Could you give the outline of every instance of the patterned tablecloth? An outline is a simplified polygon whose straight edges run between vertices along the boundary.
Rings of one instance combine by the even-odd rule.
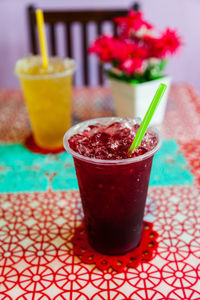
[[[23,145],[24,140],[30,133],[28,118],[21,93],[13,90],[0,90],[0,97],[0,279],[0,299],[55,300],[82,300],[91,299],[95,300],[152,299],[158,300],[165,299],[200,299],[200,143],[200,99],[192,87],[183,84],[172,87],[169,99],[165,120],[160,129],[164,138],[163,146],[156,155],[153,166],[145,215],[146,220],[154,223],[154,229],[159,235],[159,245],[153,259],[147,263],[143,263],[136,268],[130,268],[120,273],[112,271],[100,271],[93,265],[83,264],[73,253],[72,245],[70,241],[75,229],[80,223],[82,219],[82,212],[72,159],[67,153],[43,155],[30,152]],[[104,88],[80,89],[74,92],[74,105],[73,114],[75,122],[93,117],[108,116],[113,115],[113,108],[109,90]]]

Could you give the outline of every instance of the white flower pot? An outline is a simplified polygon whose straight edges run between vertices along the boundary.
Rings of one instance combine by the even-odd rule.
[[[151,121],[151,125],[161,124],[164,118],[165,111],[167,102],[168,94],[170,87],[171,79],[169,76],[165,76],[160,79],[158,79],[138,84],[127,83],[113,78],[109,78],[112,96],[114,102],[116,115],[120,117],[126,117],[133,118],[140,117],[142,120],[147,110],[160,83],[164,83],[167,85],[167,89]]]

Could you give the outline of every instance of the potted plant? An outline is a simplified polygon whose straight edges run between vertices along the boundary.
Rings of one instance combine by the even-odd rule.
[[[106,65],[106,72],[110,81],[112,96],[114,101],[117,116],[126,117],[139,117],[143,118],[147,108],[150,103],[155,92],[160,82],[166,83],[168,88],[152,120],[152,124],[158,124],[162,122],[164,115],[171,78],[163,74],[168,58],[178,50],[181,44],[180,38],[175,31],[168,28],[163,32],[157,33],[154,27],[144,19],[141,12],[130,11],[126,16],[118,17],[113,20],[117,25],[117,36],[112,36],[104,35],[100,37],[93,43],[89,49],[89,53],[94,53],[98,55],[100,62]]]

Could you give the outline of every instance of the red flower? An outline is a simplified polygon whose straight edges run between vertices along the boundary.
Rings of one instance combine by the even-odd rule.
[[[127,58],[131,58],[136,56],[142,59],[145,59],[147,54],[147,52],[146,48],[142,45],[140,46],[137,42],[133,43],[132,41],[127,41],[119,40],[115,42],[115,48],[113,54],[113,58],[117,60],[122,61],[126,60]]]
[[[160,38],[158,38],[147,36],[143,38],[143,40],[146,44],[149,50],[149,57],[154,57],[163,59],[167,57],[166,56],[170,54],[174,54],[177,50],[180,47],[181,43],[180,39],[176,33],[177,32],[169,29],[166,29],[166,30],[162,35]]]
[[[89,49],[90,54],[91,53],[95,53],[98,54],[101,61],[104,62],[111,62],[113,57],[113,53],[115,46],[114,47],[115,41],[116,40],[112,37],[105,35],[97,39]]]
[[[170,30],[168,27],[165,32],[163,34],[161,38],[161,41],[167,52],[173,54],[175,53],[181,44],[180,38],[177,34],[175,30]]]
[[[130,36],[134,31],[136,32],[143,26],[144,26],[148,29],[152,29],[152,25],[143,20],[143,16],[141,12],[129,11],[128,15],[123,17],[118,17],[114,19],[114,22],[117,23],[119,28],[121,32],[121,36]]]
[[[113,53],[113,58],[118,61],[123,61],[129,57],[130,57],[134,54],[135,46],[133,43],[129,43],[126,41],[121,40],[117,40],[115,46]]]
[[[134,73],[133,72],[133,70],[135,70],[141,67],[142,62],[145,58],[147,54],[146,51],[145,47],[141,46],[140,47],[137,43],[133,43],[130,41],[126,41],[115,39],[115,38],[104,35],[96,40],[92,46],[90,47],[89,52],[98,54],[101,61],[104,62],[111,62],[115,61],[120,69],[124,70],[128,70],[128,74]],[[129,58],[132,62],[130,67],[130,63]]]

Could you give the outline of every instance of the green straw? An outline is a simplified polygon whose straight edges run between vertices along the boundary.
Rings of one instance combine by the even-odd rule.
[[[147,129],[149,124],[160,101],[164,94],[167,87],[168,86],[162,83],[161,83],[158,88],[150,105],[140,126],[135,137],[131,146],[129,149],[128,153],[129,157],[133,151],[140,146],[142,139]]]

